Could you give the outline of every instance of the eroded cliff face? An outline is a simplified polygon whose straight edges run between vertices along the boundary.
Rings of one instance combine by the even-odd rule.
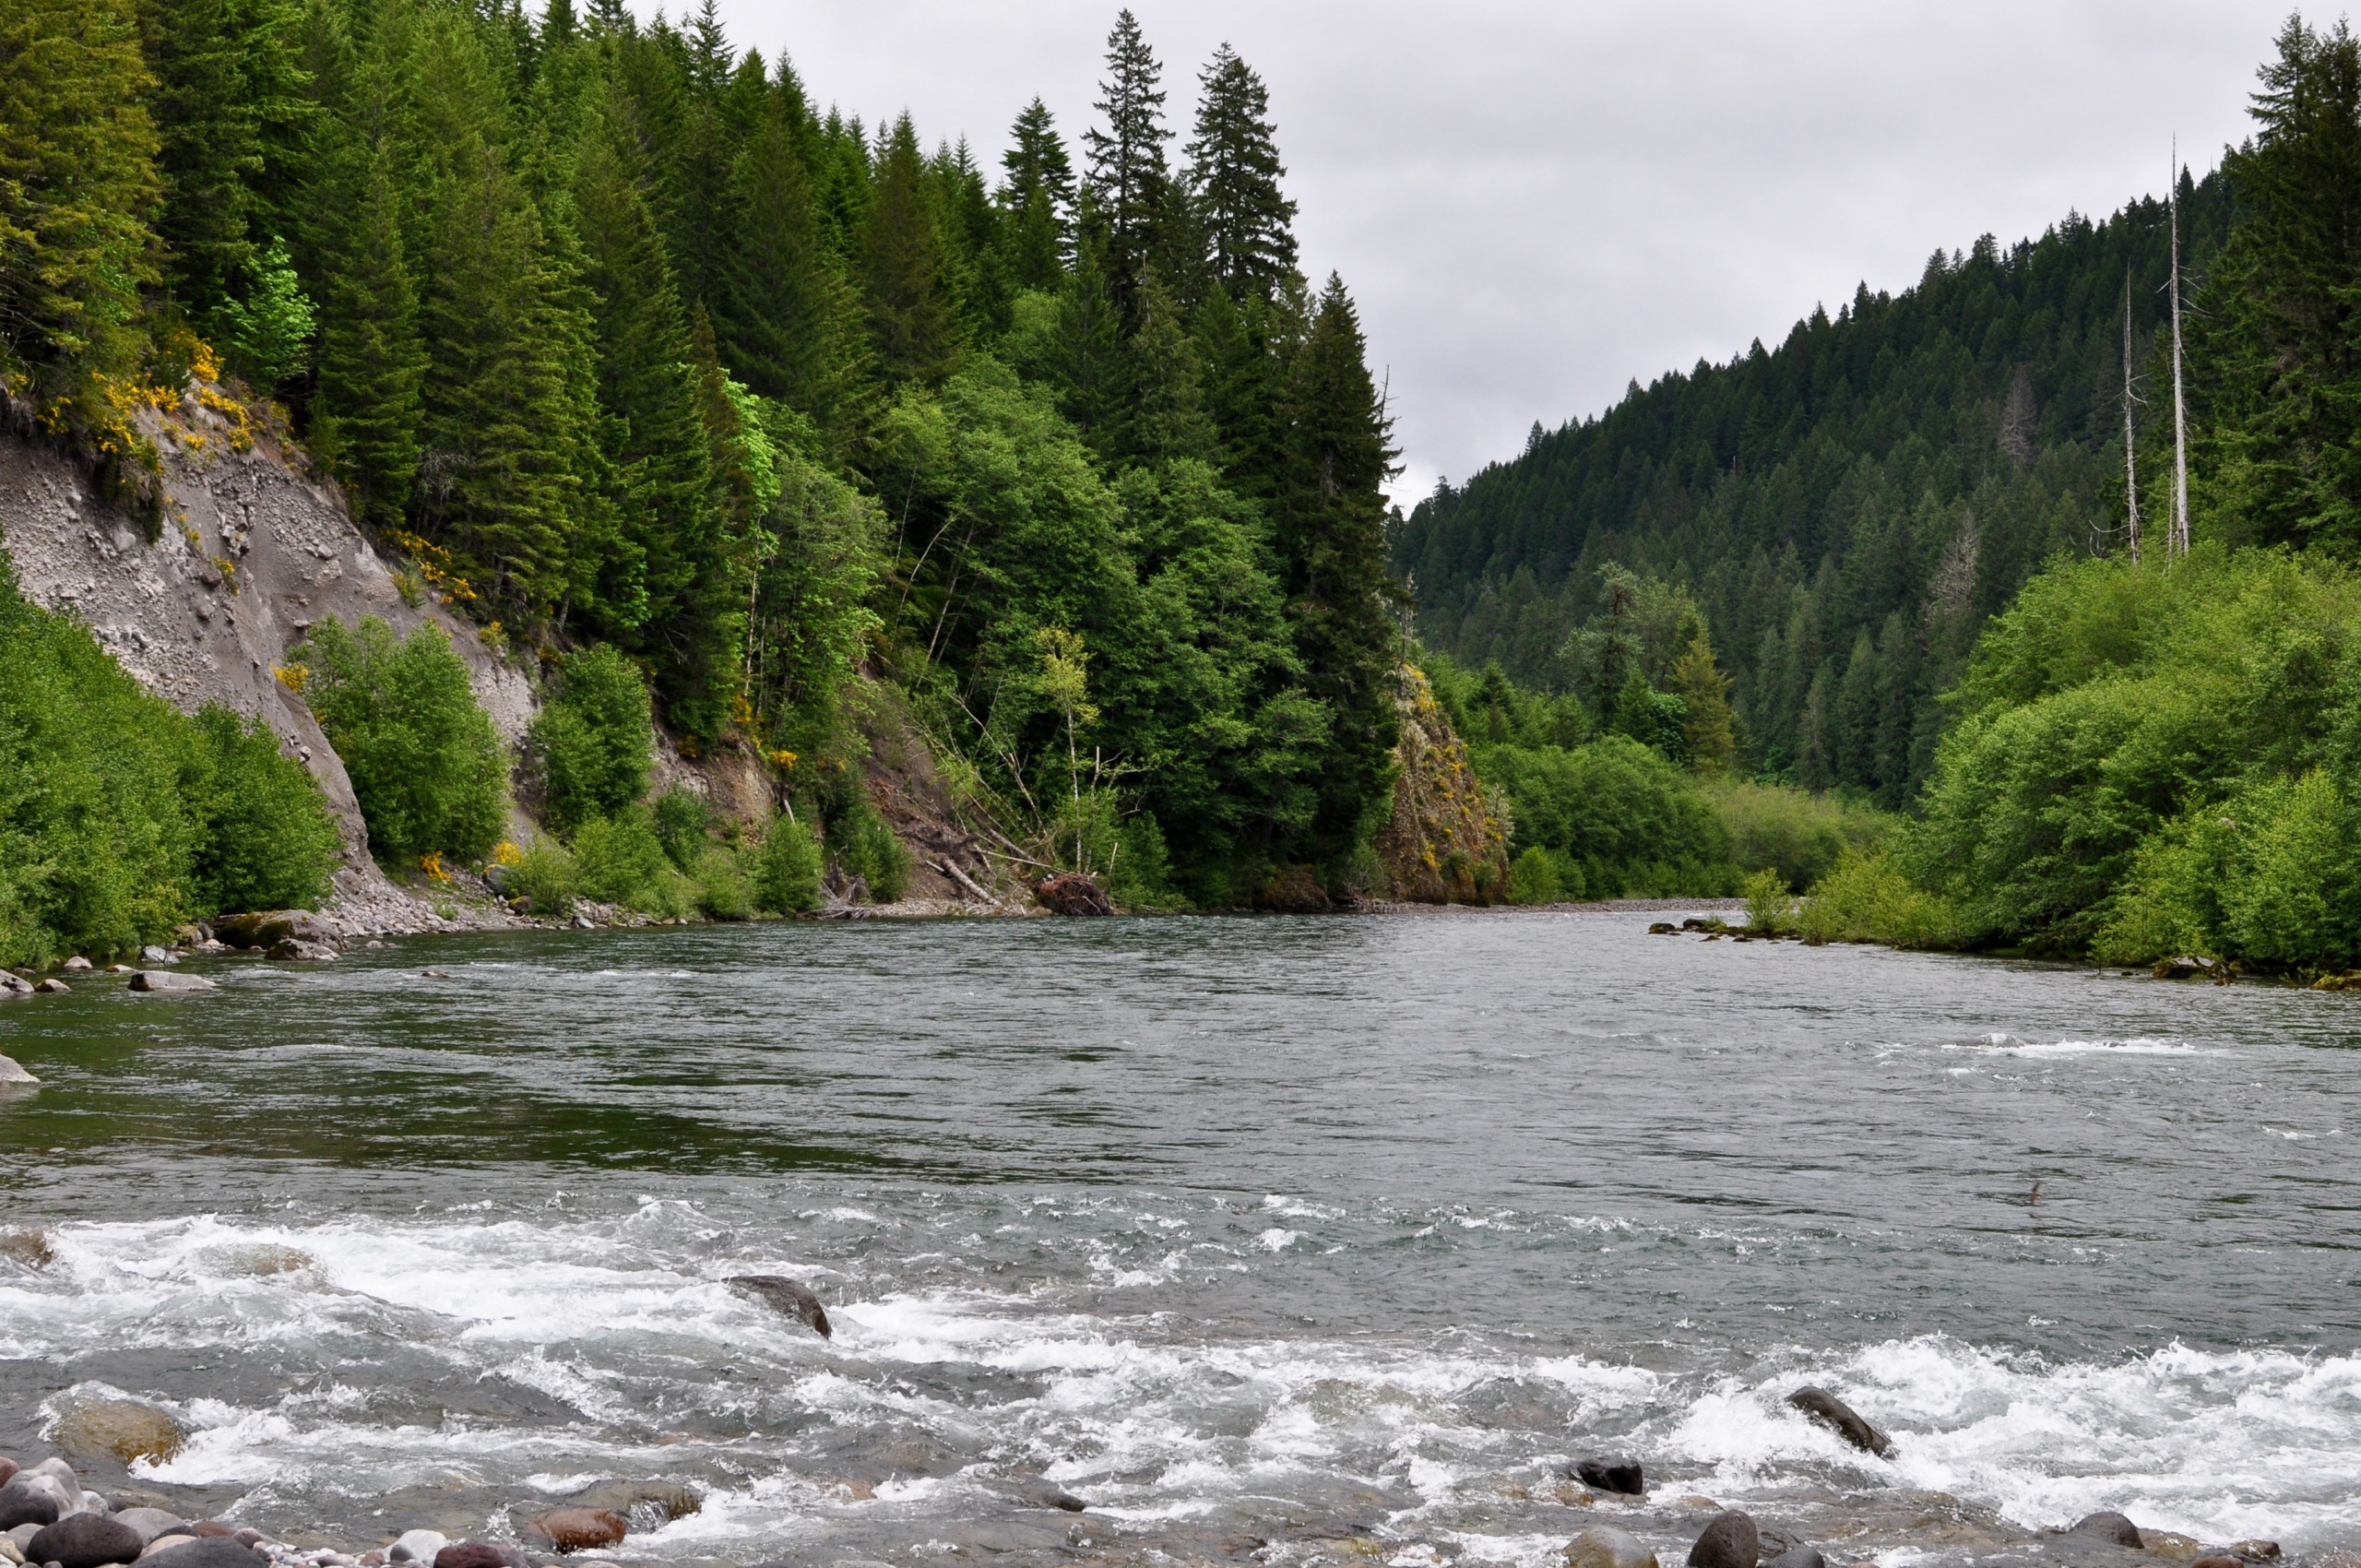
[[[1406,665],[1398,672],[1397,704],[1401,730],[1392,814],[1377,837],[1377,849],[1386,867],[1397,899],[1428,903],[1489,903],[1506,897],[1508,825],[1476,774],[1468,752],[1434,697],[1430,683],[1418,669]]]
[[[443,625],[469,667],[478,696],[507,739],[520,737],[535,708],[532,681],[485,646],[476,630],[428,598],[407,603],[390,568],[352,524],[338,492],[310,478],[300,457],[210,387],[167,410],[142,410],[141,428],[162,454],[163,507],[154,543],[143,520],[125,506],[99,500],[80,464],[45,443],[0,436],[0,540],[30,600],[79,616],[120,663],[151,690],[189,712],[209,702],[262,718],[318,779],[346,832],[347,857],[336,875],[336,913],[361,930],[436,930],[446,924],[427,905],[388,882],[368,855],[365,830],[345,769],[307,708],[274,673],[309,625],[332,614],[350,623],[374,613],[404,634],[430,620]]]

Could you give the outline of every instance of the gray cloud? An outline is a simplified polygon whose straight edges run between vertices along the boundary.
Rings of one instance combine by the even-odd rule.
[[[1269,79],[1309,272],[1342,271],[1363,311],[1375,366],[1390,376],[1408,499],[1517,449],[1532,421],[1549,426],[1605,409],[1628,384],[1778,339],[1818,302],[1834,309],[1865,279],[1873,290],[1907,287],[1931,251],[2035,235],[2071,208],[2100,216],[2164,184],[2172,135],[2201,172],[2245,132],[2245,105],[2286,0],[1995,0],[1971,5],[1696,0],[1677,4],[1598,4],[1134,0],[1133,6],[1164,65],[1174,120],[1185,126],[1200,65],[1228,40]],[[792,57],[815,98],[873,122],[908,107],[929,142],[966,135],[989,168],[1017,110],[1038,92],[1073,139],[1088,122],[1112,0],[1037,0],[1020,5],[901,0],[823,5],[719,0],[733,40]]]

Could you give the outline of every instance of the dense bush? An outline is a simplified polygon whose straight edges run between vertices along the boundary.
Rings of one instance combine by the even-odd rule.
[[[715,818],[709,803],[682,782],[676,781],[650,806],[649,820],[667,854],[677,869],[690,873],[710,845]]]
[[[611,816],[639,802],[647,789],[654,741],[649,692],[639,670],[618,650],[602,643],[570,656],[564,662],[557,687],[528,731],[525,760],[542,821],[554,831],[566,835],[593,816]]]
[[[1689,776],[1654,750],[1622,735],[1608,735],[1578,747],[1492,745],[1471,750],[1477,771],[1486,783],[1504,790],[1510,799],[1519,854],[1537,845],[1558,856],[1560,883],[1575,883],[1589,897],[1721,894],[1736,884],[1729,836],[1719,816]]]
[[[100,957],[165,939],[179,922],[245,904],[310,904],[325,894],[338,842],[324,801],[303,766],[280,754],[267,731],[214,712],[193,721],[141,688],[77,621],[30,606],[20,598],[4,553],[0,555],[0,963],[30,967],[79,952]]]
[[[1832,869],[1845,851],[1873,849],[1892,827],[1893,819],[1871,807],[1849,802],[1833,794],[1816,795],[1794,787],[1747,781],[1728,781],[1708,784],[1706,791],[1729,837],[1733,862],[1743,871],[1775,870],[1791,891],[1802,893]]]
[[[1536,845],[1524,849],[1512,864],[1508,897],[1511,904],[1525,906],[1553,903],[1563,897],[1563,889],[1556,861],[1548,849]]]
[[[774,819],[749,855],[752,889],[755,904],[764,912],[784,915],[805,912],[820,907],[823,853],[805,825],[792,816],[782,814]]]
[[[500,837],[505,815],[506,754],[489,718],[474,697],[468,670],[442,630],[430,623],[402,639],[374,615],[351,629],[333,618],[319,623],[290,655],[291,673],[345,764],[370,835],[373,851],[389,865],[440,852],[470,862],[483,859]]]
[[[687,871],[694,888],[695,908],[710,919],[727,921],[741,921],[752,918],[756,909],[753,883],[736,852],[717,844],[703,849]]]
[[[563,919],[571,913],[580,884],[580,871],[571,851],[554,839],[544,838],[535,843],[508,872],[506,889],[510,897],[529,900],[530,912],[539,917]]]
[[[658,913],[670,912],[668,880],[677,875],[659,838],[645,814],[635,812],[613,817],[594,818],[581,825],[573,842],[581,895],[595,900]]]
[[[1957,921],[1944,900],[1919,888],[1890,854],[1847,851],[1817,885],[1799,909],[1795,926],[1808,941],[1875,942],[1913,948],[1937,948],[1957,944]]]

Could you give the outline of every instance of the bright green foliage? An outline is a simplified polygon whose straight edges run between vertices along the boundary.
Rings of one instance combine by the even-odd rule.
[[[673,914],[673,880],[679,877],[646,813],[635,810],[612,818],[593,818],[578,827],[572,844],[583,896],[595,900],[658,914]]]
[[[531,913],[541,919],[564,919],[571,914],[581,882],[576,860],[562,842],[546,837],[534,843],[507,874],[506,890],[509,897],[528,899]]]
[[[713,920],[740,921],[750,919],[757,912],[753,884],[738,854],[718,845],[707,845],[687,869],[698,911]]]
[[[1791,892],[1808,892],[1847,851],[1869,851],[1885,839],[1893,826],[1893,818],[1832,795],[1813,795],[1797,788],[1749,781],[1721,781],[1708,785],[1706,792],[1730,838],[1732,861],[1745,871],[1774,870]]]
[[[1748,875],[1741,884],[1738,892],[1745,901],[1748,918],[1746,930],[1758,935],[1779,935],[1796,929],[1795,899],[1786,880],[1776,870],[1765,869]]]
[[[897,902],[906,889],[913,858],[863,791],[851,790],[839,810],[828,819],[829,846],[837,863],[848,874],[861,878],[873,903]]]
[[[303,766],[281,754],[268,731],[210,709],[194,722],[140,688],[76,621],[27,605],[0,556],[0,964],[48,964],[77,951],[99,958],[167,938],[181,921],[257,905],[312,904],[322,895],[340,845],[325,803]]]
[[[541,819],[556,833],[570,833],[591,817],[614,815],[639,802],[647,791],[655,742],[647,687],[640,671],[615,648],[602,643],[570,656],[564,665],[557,691],[547,700],[526,734],[526,764],[533,780]]]
[[[1535,844],[1524,849],[1511,865],[1508,901],[1513,905],[1527,906],[1555,903],[1561,897],[1562,888],[1556,859],[1548,849]]]
[[[243,720],[226,709],[208,706],[195,719],[211,765],[203,797],[208,800],[194,860],[196,906],[214,913],[317,907],[330,894],[329,872],[342,850],[342,836],[324,797],[305,766],[282,751],[279,738],[259,718]]]
[[[52,423],[92,429],[108,422],[109,413],[94,378],[129,376],[144,347],[137,327],[141,285],[154,278],[155,243],[148,224],[159,190],[152,160],[159,141],[142,97],[148,85],[130,0],[14,0],[0,18],[0,377],[30,376],[35,393],[56,403]]]
[[[231,364],[251,386],[268,393],[307,368],[315,320],[313,305],[302,290],[282,239],[274,239],[269,248],[248,264],[249,286],[244,301],[231,300],[220,307],[219,315],[227,328]]]
[[[404,639],[374,615],[352,629],[332,617],[314,625],[288,658],[305,671],[301,693],[343,760],[368,829],[372,850],[386,864],[404,864],[435,852],[467,862],[480,861],[498,841],[504,823],[508,758],[490,719],[475,699],[468,669],[438,625],[423,624]]]
[[[806,826],[797,818],[784,814],[775,817],[747,858],[754,904],[762,911],[782,916],[815,910],[821,904],[822,851]]]
[[[709,803],[684,783],[677,780],[649,806],[649,820],[673,865],[684,872],[692,872],[710,843],[716,821]]]
[[[1804,900],[1796,917],[1796,929],[1809,942],[1876,942],[1906,948],[1940,948],[1958,944],[1959,933],[1954,913],[1943,899],[1922,889],[1890,853],[1847,850]]]
[[[1518,853],[1536,846],[1553,852],[1580,871],[1580,886],[1591,897],[1723,894],[1736,882],[1728,834],[1712,805],[1683,773],[1655,752],[1625,737],[1611,735],[1575,748],[1502,745],[1470,747],[1477,771],[1486,783],[1504,790],[1510,801]]]

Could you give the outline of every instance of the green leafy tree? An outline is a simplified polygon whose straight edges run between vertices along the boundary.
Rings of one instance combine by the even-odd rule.
[[[275,237],[270,246],[249,264],[250,284],[244,300],[232,300],[221,306],[220,316],[228,328],[231,364],[253,386],[270,392],[308,368],[316,315],[297,277],[283,239]]]
[[[259,718],[244,719],[219,707],[208,707],[195,719],[208,755],[209,787],[193,865],[196,906],[208,914],[296,908],[315,909],[330,895],[329,873],[342,848],[341,833],[323,794],[304,765],[285,754],[276,734]]]
[[[302,676],[302,694],[342,759],[369,832],[372,850],[385,862],[398,865],[438,852],[464,861],[481,861],[497,843],[504,825],[508,760],[496,731],[474,695],[468,670],[441,628],[430,623],[403,638],[374,615],[352,628],[332,617],[316,624],[289,656]]]
[[[568,836],[588,818],[617,815],[640,802],[647,792],[652,765],[654,735],[649,695],[644,675],[619,650],[602,643],[566,658],[556,690],[527,731],[526,766],[536,789],[542,821],[555,832]]]

